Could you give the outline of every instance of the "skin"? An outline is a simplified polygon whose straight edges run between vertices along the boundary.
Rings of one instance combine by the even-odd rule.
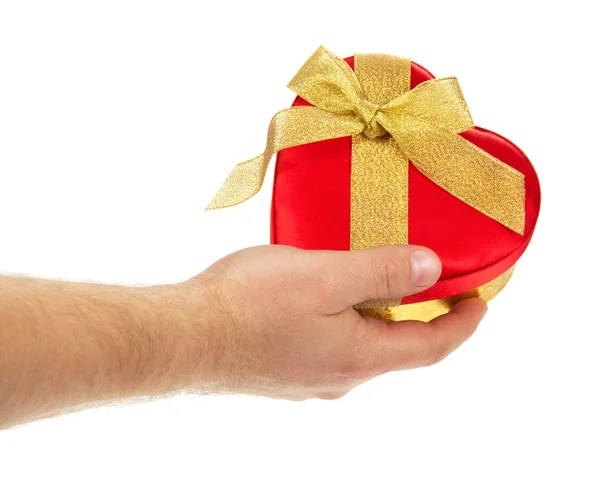
[[[422,291],[436,282],[442,269],[438,257],[428,249],[414,246],[392,246],[352,252],[307,251],[281,245],[248,248],[225,257],[194,278],[178,284],[147,287],[130,287],[53,281],[15,277],[0,277],[0,428],[97,405],[139,397],[158,397],[182,391],[201,393],[242,393],[294,400],[339,398],[361,383],[383,373],[431,365],[440,361],[470,337],[486,312],[486,303],[479,299],[462,300],[451,312],[430,322],[406,321],[388,324],[369,317],[362,317],[352,306],[366,300],[399,298]]]

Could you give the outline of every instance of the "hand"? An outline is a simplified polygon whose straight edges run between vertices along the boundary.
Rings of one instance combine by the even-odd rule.
[[[422,291],[436,282],[441,272],[441,262],[431,250],[414,246],[392,246],[352,252],[307,251],[285,246],[266,246],[246,249],[227,256],[196,277],[177,287],[178,301],[185,295],[186,306],[179,305],[179,318],[203,312],[210,317],[202,336],[202,370],[197,380],[204,389],[208,382],[218,391],[255,394],[295,400],[310,398],[334,399],[342,396],[358,384],[383,373],[430,365],[439,362],[471,336],[486,311],[486,303],[478,298],[461,301],[449,313],[430,322],[407,321],[388,324],[369,317],[363,317],[351,306],[370,299],[397,299]],[[198,296],[203,296],[203,311],[190,310]]]

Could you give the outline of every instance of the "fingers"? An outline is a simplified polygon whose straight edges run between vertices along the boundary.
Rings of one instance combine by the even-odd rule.
[[[455,305],[450,312],[427,323],[418,321],[407,321],[392,323],[382,330],[384,351],[381,353],[382,359],[386,361],[385,369],[390,370],[408,369],[432,365],[439,362],[455,350],[473,334],[487,311],[487,303],[480,299],[475,298],[462,301]]]
[[[437,281],[441,272],[441,262],[435,253],[427,248],[411,245],[396,245],[349,252],[320,252],[319,258],[324,258],[320,269],[331,284],[332,296],[332,312],[337,312],[347,307],[369,300],[401,299],[402,297],[416,293],[429,287]]]
[[[338,313],[356,304],[369,300],[400,299],[428,288],[438,280],[441,272],[441,262],[434,252],[426,248],[413,245],[397,245],[354,251],[335,251],[305,250],[279,245],[250,248],[230,255],[208,269],[214,272],[218,267],[225,268],[230,272],[244,272],[244,280],[251,274],[255,279],[261,278],[285,291],[287,287],[293,288],[295,292],[309,292],[300,299],[306,301],[318,302],[319,311],[329,314]]]

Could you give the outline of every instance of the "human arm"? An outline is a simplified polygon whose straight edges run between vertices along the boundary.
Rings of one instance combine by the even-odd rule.
[[[410,321],[389,324],[359,315],[351,306],[365,300],[399,298],[422,290],[433,284],[440,275],[439,261],[431,251],[409,246],[395,246],[351,252],[306,251],[284,246],[269,246],[246,249],[227,256],[197,276],[180,284],[149,287],[130,287],[53,281],[15,277],[0,277],[0,428],[88,406],[143,396],[159,396],[180,391],[249,393],[287,399],[338,398],[360,383],[385,372],[434,364],[449,354],[473,333],[486,309],[485,302],[475,298],[459,303],[452,312],[429,323]],[[431,258],[418,269],[410,265],[414,255]]]

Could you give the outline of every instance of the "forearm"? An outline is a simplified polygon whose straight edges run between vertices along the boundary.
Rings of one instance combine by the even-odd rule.
[[[140,288],[63,282],[0,276],[0,427],[58,413],[89,404],[139,396],[154,396],[172,392],[193,385],[204,368],[207,376],[212,360],[205,352],[209,347],[206,322],[198,302],[199,295],[195,295],[194,312],[184,318],[186,303],[181,292],[171,292],[171,286]]]

